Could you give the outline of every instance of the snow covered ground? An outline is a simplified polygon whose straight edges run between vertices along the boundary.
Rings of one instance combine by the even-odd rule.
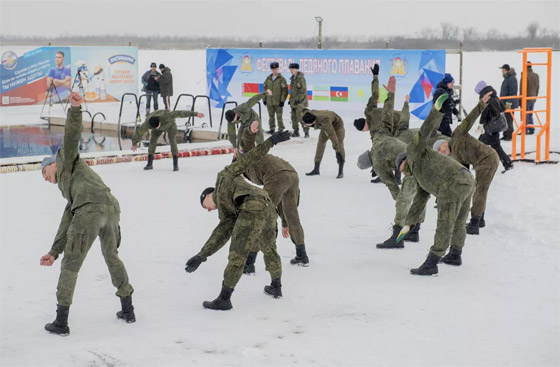
[[[216,212],[208,213],[200,207],[198,196],[203,188],[213,184],[218,171],[231,161],[231,155],[179,159],[180,172],[172,173],[170,159],[156,161],[153,172],[142,171],[143,162],[93,167],[111,188],[121,204],[122,256],[136,291],[133,296],[138,322],[125,325],[114,316],[120,307],[97,243],[91,250],[82,269],[70,313],[70,337],[50,336],[42,327],[55,318],[55,292],[61,259],[51,268],[39,267],[39,258],[50,249],[65,203],[57,187],[43,182],[39,171],[0,175],[0,250],[4,257],[0,269],[0,366],[279,366],[298,365],[487,366],[559,366],[559,230],[560,217],[560,166],[518,163],[513,171],[496,175],[488,197],[487,224],[480,236],[468,236],[464,254],[464,265],[458,269],[441,264],[439,277],[423,278],[411,276],[408,269],[422,264],[434,235],[436,214],[432,200],[417,244],[408,243],[403,251],[378,251],[374,245],[388,237],[395,208],[386,187],[369,182],[368,172],[358,170],[355,164],[358,155],[370,146],[369,135],[359,133],[347,122],[347,177],[337,181],[334,151],[328,146],[320,177],[308,177],[303,174],[311,169],[317,134],[313,132],[311,140],[293,140],[273,148],[273,153],[290,161],[300,173],[302,195],[300,209],[311,265],[308,269],[288,265],[295,252],[291,241],[279,238],[277,242],[284,266],[284,299],[275,300],[264,295],[262,287],[270,281],[259,254],[256,277],[243,277],[233,295],[233,311],[217,312],[202,309],[201,302],[217,297],[227,259],[227,245],[191,275],[184,272],[184,263],[201,248],[218,221]],[[552,148],[560,150],[556,140]]]

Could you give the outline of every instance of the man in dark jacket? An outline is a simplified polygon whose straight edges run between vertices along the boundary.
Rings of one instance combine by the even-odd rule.
[[[143,86],[142,90],[146,95],[146,114],[150,114],[151,101],[152,96],[154,100],[154,110],[158,110],[159,81],[158,80],[161,75],[161,73],[157,71],[156,67],[156,63],[152,62],[150,66],[150,70],[147,71],[143,74],[142,79]]]
[[[531,65],[527,65],[527,84],[526,97],[534,97],[538,96],[539,86],[539,76],[533,70]],[[527,115],[526,113],[526,125],[533,125],[533,113],[528,113],[534,110],[534,107],[536,100],[532,99],[527,101],[526,106]],[[534,127],[526,127],[526,133],[530,135],[534,133]],[[523,73],[521,73],[521,77],[519,90],[523,93],[522,87]],[[528,63],[531,64],[530,60]]]
[[[170,97],[173,96],[173,79],[172,74],[170,68],[165,66],[166,65],[160,63],[159,68],[161,72],[161,76],[158,81],[160,86],[160,93],[164,101],[165,109],[170,110]]]
[[[490,96],[488,103],[488,107],[482,112],[480,119],[480,123],[483,127],[500,116],[500,114],[505,111],[505,105],[504,101],[499,99],[496,92],[492,86],[486,85],[485,81],[481,81],[475,86],[475,91],[479,96],[480,99],[489,92],[493,92]],[[485,144],[489,145],[496,151],[505,170],[513,169],[513,164],[511,159],[507,153],[505,153],[500,143],[499,131],[489,135],[486,132],[479,136],[479,140]],[[484,227],[484,215],[481,220],[481,223]]]
[[[449,95],[443,107],[444,116],[441,121],[440,125],[438,129],[443,135],[447,136],[451,136],[452,132],[450,126],[453,122],[452,115],[459,116],[459,112],[455,105],[455,101],[453,99],[453,90],[454,80],[450,73],[446,73],[443,79],[437,84],[437,88],[433,95],[433,102],[435,103],[438,98],[445,93]]]
[[[501,86],[500,97],[514,96],[518,96],[518,85],[515,70],[508,65],[509,64],[504,64],[501,68],[504,79]],[[510,141],[514,130],[513,127],[513,112],[505,114],[507,120],[508,128],[503,134],[503,140]],[[505,102],[511,102],[511,108],[515,109],[519,107],[519,99],[506,99]]]

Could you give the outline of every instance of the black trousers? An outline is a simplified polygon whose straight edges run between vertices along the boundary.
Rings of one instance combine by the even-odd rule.
[[[479,140],[485,144],[491,146],[497,153],[502,164],[504,168],[510,166],[512,163],[510,156],[506,153],[501,146],[501,143],[499,133],[495,133],[490,135],[485,133],[479,136]]]

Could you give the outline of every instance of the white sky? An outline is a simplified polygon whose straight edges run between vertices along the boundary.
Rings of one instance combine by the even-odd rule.
[[[34,0],[0,0],[0,32],[10,35],[39,35],[54,36],[66,33],[84,35],[112,34],[218,36],[225,35],[259,40],[275,40],[299,38],[311,38],[316,30],[315,15],[324,17],[323,36],[336,35],[365,36],[378,35],[413,35],[425,27],[439,28],[440,23],[449,22],[461,27],[474,27],[484,34],[491,29],[514,35],[524,32],[528,23],[536,21],[543,27],[560,30],[560,0],[526,0],[522,1],[500,0],[433,0],[429,1],[379,0],[202,0],[71,0],[38,1]]]

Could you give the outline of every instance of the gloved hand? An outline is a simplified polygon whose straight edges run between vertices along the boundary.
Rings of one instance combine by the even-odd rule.
[[[185,270],[187,273],[191,273],[197,270],[197,269],[203,261],[202,257],[198,255],[195,255],[187,261],[186,265]]]
[[[263,100],[263,103],[266,107],[267,103],[266,100]]]
[[[397,237],[396,242],[398,243],[403,240],[403,239],[409,231],[410,231],[411,227],[410,225],[405,225],[402,229]]]
[[[290,140],[290,131],[286,130],[282,131],[276,132],[269,138],[273,145],[275,145],[281,142],[285,141]]]
[[[280,102],[279,105],[279,107],[284,107],[284,102]]]
[[[341,153],[340,152],[336,152],[336,159],[338,164],[340,164],[344,163],[344,160]]]
[[[379,64],[375,64],[373,68],[371,68],[372,72],[372,73],[374,76],[379,74]]]

